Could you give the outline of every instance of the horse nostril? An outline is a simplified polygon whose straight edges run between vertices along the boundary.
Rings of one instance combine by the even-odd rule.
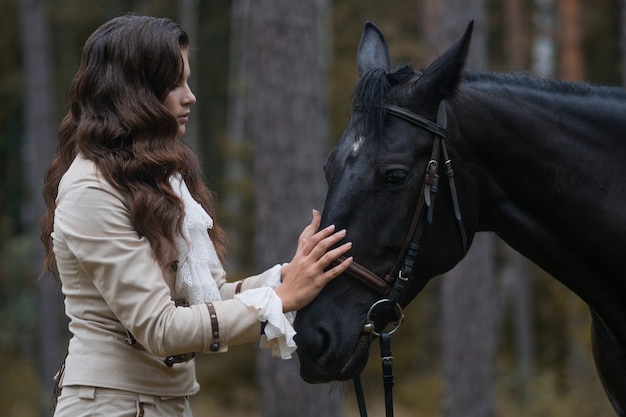
[[[321,328],[319,334],[320,332],[320,341],[321,341],[319,349],[321,354],[322,353],[327,352],[330,350],[331,346],[330,339],[331,341],[331,334],[327,331],[322,328]]]
[[[323,365],[327,365],[332,362],[334,355],[334,345],[333,347],[334,339],[333,332],[325,326],[320,323],[316,327],[318,338],[318,342],[316,348],[316,355],[319,363]]]

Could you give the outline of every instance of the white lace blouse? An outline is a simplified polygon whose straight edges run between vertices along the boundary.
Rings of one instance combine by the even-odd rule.
[[[177,298],[186,300],[191,305],[220,300],[220,292],[216,282],[222,282],[226,275],[207,230],[213,227],[213,220],[191,195],[182,177],[177,174],[170,179],[173,190],[184,202],[185,210],[181,235],[177,237],[179,253],[175,290]],[[273,289],[280,284],[282,265],[277,265],[271,268],[263,287],[246,290],[234,296],[241,302],[258,310],[257,320],[266,323],[260,346],[272,350],[273,355],[287,360],[297,348],[293,339],[295,333],[293,326],[295,312],[283,313],[282,302]]]

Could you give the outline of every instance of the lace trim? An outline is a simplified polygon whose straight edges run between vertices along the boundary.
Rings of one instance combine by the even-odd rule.
[[[266,323],[264,333],[261,338],[260,348],[271,349],[272,356],[284,359],[290,359],[293,353],[297,348],[294,338],[296,333],[293,327],[293,323],[296,313],[294,312],[283,313],[283,308],[281,300],[276,294],[273,288],[280,284],[281,265],[276,265],[270,271],[264,287],[244,291],[234,297],[246,305],[258,309],[257,317],[259,321]]]
[[[176,297],[182,299],[186,299],[190,305],[205,303],[209,301],[216,301],[221,299],[216,281],[224,277],[225,273],[217,255],[215,248],[207,232],[213,225],[213,220],[202,207],[191,195],[181,176],[178,174],[172,177],[170,181],[173,189],[184,202],[185,211],[182,226],[182,234],[175,237],[179,250],[178,266],[175,289]]]

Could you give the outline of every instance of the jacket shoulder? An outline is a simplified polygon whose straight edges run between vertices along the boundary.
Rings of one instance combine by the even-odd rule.
[[[64,196],[73,191],[88,188],[95,188],[111,194],[122,201],[128,200],[123,194],[109,183],[99,172],[94,162],[88,159],[79,153],[61,179],[58,190],[57,198],[57,202],[61,200]]]

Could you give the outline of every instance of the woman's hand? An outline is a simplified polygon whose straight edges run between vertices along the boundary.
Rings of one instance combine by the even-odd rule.
[[[321,219],[320,213],[314,209],[312,222],[301,233],[293,260],[282,268],[282,283],[274,290],[282,301],[284,312],[295,311],[302,308],[312,301],[328,282],[345,271],[352,262],[352,256],[326,271],[325,270],[331,263],[351,249],[351,241],[330,250],[336,244],[346,236],[346,230],[335,232],[335,227],[332,225],[318,231]]]

